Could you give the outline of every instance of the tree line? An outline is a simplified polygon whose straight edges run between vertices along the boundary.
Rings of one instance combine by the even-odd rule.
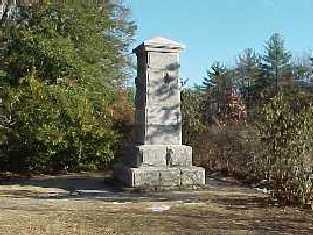
[[[121,124],[132,105],[123,97],[126,93],[125,82],[128,78],[130,69],[127,54],[136,28],[135,23],[129,19],[129,11],[122,2],[100,1],[76,1],[42,1],[38,4],[8,5],[1,21],[0,29],[0,81],[2,102],[1,109],[1,143],[0,170],[5,171],[39,172],[56,171],[60,169],[71,171],[83,168],[93,169],[105,167],[116,154],[119,141],[123,135]]]
[[[238,95],[240,102],[245,107],[237,107],[245,109],[248,117],[253,117],[253,110],[260,105],[267,102],[280,92],[291,93],[301,91],[309,94],[311,90],[313,78],[313,59],[309,53],[303,55],[302,58],[293,57],[290,51],[286,48],[284,38],[281,34],[274,33],[265,43],[263,54],[257,53],[254,49],[250,48],[244,49],[235,62],[235,66],[231,68],[227,68],[223,62],[216,62],[208,69],[201,85],[197,85],[195,88],[207,93],[209,107],[208,114],[222,114],[227,108],[227,96],[231,96]]]
[[[253,49],[245,49],[237,58],[233,67],[228,67],[222,62],[214,62],[208,70],[202,84],[197,84],[191,88],[185,88],[182,93],[183,129],[184,144],[193,146],[195,164],[205,167],[210,172],[220,171],[224,174],[233,176],[245,182],[265,188],[275,202],[284,205],[296,204],[305,207],[311,208],[313,204],[313,137],[313,113],[312,98],[313,60],[309,54],[300,59],[293,56],[286,47],[283,35],[275,33],[266,41],[263,54],[259,54]]]

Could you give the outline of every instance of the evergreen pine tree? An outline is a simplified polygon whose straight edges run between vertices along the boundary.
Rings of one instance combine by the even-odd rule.
[[[283,35],[277,34],[279,33],[275,33],[268,39],[270,40],[266,41],[265,50],[263,57],[264,68],[267,70],[267,74],[274,84],[276,93],[278,92],[279,88],[279,83],[282,82],[283,77],[288,75],[291,71],[290,61],[291,59],[291,53],[287,50],[285,46],[285,42],[282,36]]]
[[[237,68],[239,79],[238,79],[240,84],[239,86],[242,95],[248,105],[248,107],[252,105],[255,101],[256,97],[255,98],[256,88],[256,83],[258,79],[260,79],[261,74],[260,63],[260,56],[251,48],[247,48],[239,55],[237,64]]]

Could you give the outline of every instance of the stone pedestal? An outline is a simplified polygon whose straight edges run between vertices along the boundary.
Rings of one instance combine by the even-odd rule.
[[[116,172],[120,181],[131,187],[158,186],[174,187],[175,186],[180,187],[194,185],[201,185],[205,184],[205,170],[202,168],[192,166],[192,147],[181,145],[143,145],[141,146],[132,146],[125,148],[123,155],[121,164],[117,167]]]
[[[144,42],[134,50],[137,56],[136,100],[136,145],[125,148],[120,165],[116,169],[115,173],[119,180],[132,187],[151,186],[176,186],[199,185],[205,184],[205,169],[192,166],[192,147],[182,145],[182,119],[180,109],[179,53],[183,50],[184,46],[174,41],[158,37]]]
[[[137,168],[121,167],[119,171],[120,180],[125,184],[131,187],[149,187],[153,186],[170,187],[182,187],[194,185],[201,185],[205,184],[205,172],[203,168],[197,167],[141,167]]]

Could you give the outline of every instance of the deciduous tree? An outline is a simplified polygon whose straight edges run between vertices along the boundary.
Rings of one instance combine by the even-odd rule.
[[[104,166],[113,157],[120,134],[114,127],[117,95],[116,90],[121,88],[129,70],[126,52],[131,41],[135,28],[134,24],[127,18],[127,12],[123,5],[110,4],[106,1],[99,3],[91,1],[80,1],[57,1],[58,5],[45,0],[41,4],[19,7],[19,14],[13,19],[5,19],[1,25],[1,56],[2,60],[1,77],[1,86],[5,88],[5,108],[6,116],[14,119],[6,130],[9,140],[7,159],[8,167],[43,169],[47,167],[66,167],[74,169],[83,165]]]

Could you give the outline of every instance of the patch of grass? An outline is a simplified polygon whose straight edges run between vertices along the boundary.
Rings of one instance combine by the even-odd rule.
[[[145,201],[134,201],[126,198],[124,203],[112,202],[105,202],[105,198],[95,196],[85,197],[81,194],[76,197],[52,198],[42,198],[21,190],[25,190],[43,193],[57,189],[58,181],[56,180],[56,185],[49,185],[50,188],[31,186],[22,187],[23,184],[1,185],[0,190],[3,194],[0,198],[0,234],[10,235],[23,234],[41,235],[68,234],[174,234],[179,234],[183,233],[192,234],[196,232],[200,234],[245,234],[249,233],[256,234],[313,234],[313,214],[309,211],[287,208],[283,209],[274,207],[268,204],[266,195],[258,194],[254,191],[236,186],[222,185],[205,191],[193,192],[180,192],[176,194],[169,192],[153,192],[137,196],[145,196]],[[160,212],[153,212],[152,208],[156,205],[165,205],[170,209]],[[76,179],[77,186],[83,187],[87,183],[85,179],[80,181]],[[103,188],[103,184],[99,184],[102,190],[111,190],[108,188]],[[5,189],[10,193],[4,193]]]

